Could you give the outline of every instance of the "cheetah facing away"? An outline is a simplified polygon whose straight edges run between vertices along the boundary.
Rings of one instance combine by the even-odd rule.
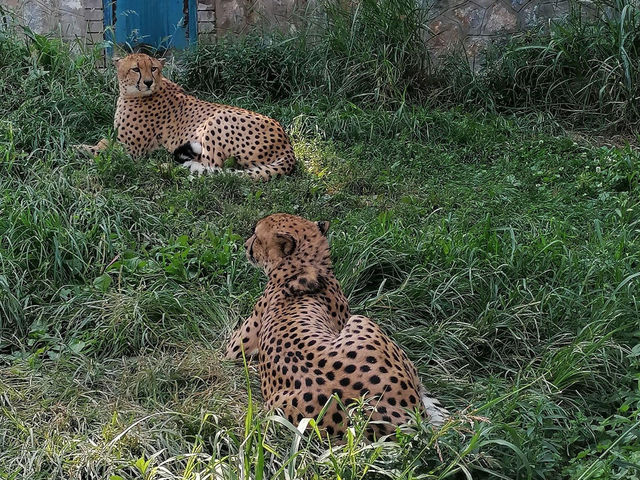
[[[251,314],[233,335],[227,347],[226,358],[240,360],[243,350],[246,356],[258,355],[261,392],[268,408],[281,408],[290,422],[297,424],[304,417],[316,417],[334,393],[347,405],[354,399],[365,395],[371,400],[370,406],[375,407],[366,434],[371,439],[393,433],[396,425],[410,421],[410,412],[417,408],[426,414],[433,425],[441,426],[448,414],[436,399],[429,397],[421,384],[415,367],[402,350],[369,318],[358,315],[351,316],[347,300],[333,272],[326,232],[329,222],[314,222],[288,214],[275,214],[259,220],[245,246],[248,259],[255,265],[263,268],[269,279],[265,290]],[[341,437],[349,419],[333,400],[319,424],[331,436]]]
[[[184,165],[190,168],[192,172],[219,171],[227,158],[234,157],[244,173],[255,179],[268,180],[275,175],[291,173],[296,162],[292,146],[282,126],[276,121],[264,115],[239,108],[206,102],[186,94],[181,87],[162,76],[163,61],[141,54],[131,54],[124,58],[115,60],[119,86],[119,94],[114,122],[118,141],[123,143],[131,156],[139,156],[162,147],[174,153],[176,160],[187,161]],[[80,145],[83,149],[94,155],[108,146],[107,140],[103,139],[96,146]]]

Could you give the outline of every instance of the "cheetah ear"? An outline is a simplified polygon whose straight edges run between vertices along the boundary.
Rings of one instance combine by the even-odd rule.
[[[328,221],[317,221],[316,224],[322,234],[322,235],[326,236],[326,234],[329,228],[330,224]]]
[[[321,275],[317,268],[310,266],[306,266],[287,279],[287,285],[292,295],[312,294],[316,293],[323,289],[326,285],[327,282],[325,277]]]
[[[118,68],[119,65],[122,59],[123,58],[114,56],[113,58],[112,56],[112,61],[115,67]]]
[[[161,59],[157,59],[161,66],[161,67],[165,67],[164,66],[166,62],[166,58],[159,58]]]
[[[276,243],[278,246],[284,257],[291,255],[295,251],[297,244],[296,240],[289,234],[276,234]]]

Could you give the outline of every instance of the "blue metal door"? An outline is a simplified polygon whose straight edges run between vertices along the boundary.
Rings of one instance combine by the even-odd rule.
[[[104,10],[104,22],[107,39],[119,44],[128,44],[132,47],[146,45],[153,49],[184,48],[191,43],[195,43],[197,35],[197,0],[103,0]]]

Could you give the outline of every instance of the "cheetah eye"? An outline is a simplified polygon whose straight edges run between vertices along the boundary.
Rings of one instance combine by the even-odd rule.
[[[133,67],[132,70],[133,71],[137,73],[141,72],[139,71],[141,70],[137,67]]]
[[[152,67],[151,70],[153,72],[157,71],[159,69],[156,67]]]

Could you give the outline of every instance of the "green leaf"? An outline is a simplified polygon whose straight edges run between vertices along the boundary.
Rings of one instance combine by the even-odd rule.
[[[110,286],[112,282],[111,278],[108,274],[104,274],[94,279],[93,283],[94,287],[101,291],[103,293],[107,291]]]

